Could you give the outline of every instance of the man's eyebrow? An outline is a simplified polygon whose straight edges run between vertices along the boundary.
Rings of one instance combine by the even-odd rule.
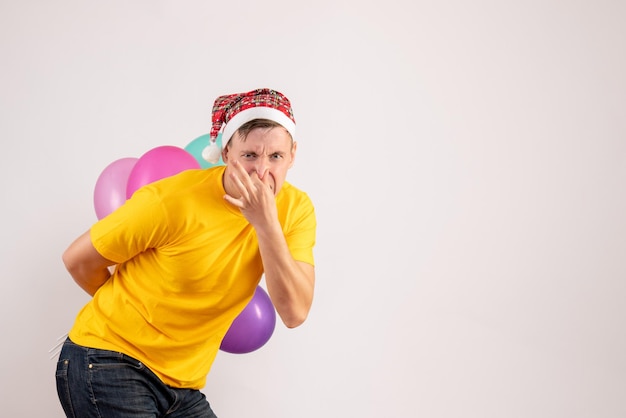
[[[283,155],[287,154],[289,152],[282,150],[276,150],[268,153],[268,155],[278,154]],[[256,152],[258,151],[242,149],[244,150],[241,150],[241,153],[250,154],[259,154]]]

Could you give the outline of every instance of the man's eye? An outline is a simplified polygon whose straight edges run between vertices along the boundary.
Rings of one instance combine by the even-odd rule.
[[[273,159],[277,160],[282,158],[283,157],[279,154],[273,154],[269,157],[272,159]]]

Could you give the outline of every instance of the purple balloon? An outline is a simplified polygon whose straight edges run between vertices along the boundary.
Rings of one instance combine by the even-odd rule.
[[[104,169],[98,178],[95,185],[93,198],[95,211],[98,219],[102,219],[123,204],[126,199],[127,182],[131,171],[139,159],[130,157],[128,158],[122,158],[112,162]]]
[[[271,337],[275,328],[276,320],[276,314],[275,309],[268,295],[262,287],[257,286],[254,296],[248,304],[231,325],[222,342],[220,348],[221,350],[229,353],[240,354],[248,353],[256,350],[263,346]]]
[[[195,157],[185,150],[179,147],[166,145],[157,147],[150,150],[140,157],[133,168],[129,176],[126,188],[126,198],[130,198],[135,191],[145,185],[160,179],[168,177],[188,169],[196,169],[201,168]]]

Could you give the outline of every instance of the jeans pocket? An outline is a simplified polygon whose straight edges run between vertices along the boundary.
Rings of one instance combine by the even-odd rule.
[[[158,416],[158,403],[154,396],[152,378],[142,362],[123,354],[105,350],[94,350],[89,353],[88,360],[88,385],[93,401],[97,405],[102,416],[121,416],[122,411],[127,416]]]
[[[95,371],[109,369],[128,369],[138,371],[145,369],[143,363],[127,355],[114,351],[90,349],[87,357],[90,371]]]
[[[70,387],[68,373],[70,363],[70,359],[59,359],[57,363],[56,373],[55,374],[58,398],[67,417],[74,418],[76,417],[72,403],[70,392]]]

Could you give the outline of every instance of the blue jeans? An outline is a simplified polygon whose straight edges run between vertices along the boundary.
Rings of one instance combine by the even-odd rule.
[[[153,418],[161,417],[176,418],[216,418],[204,394],[198,390],[173,388],[164,384],[159,378],[140,361],[118,352],[84,347],[75,344],[68,338],[65,342],[59,356],[56,372],[57,392],[64,411],[67,417],[76,418]]]

